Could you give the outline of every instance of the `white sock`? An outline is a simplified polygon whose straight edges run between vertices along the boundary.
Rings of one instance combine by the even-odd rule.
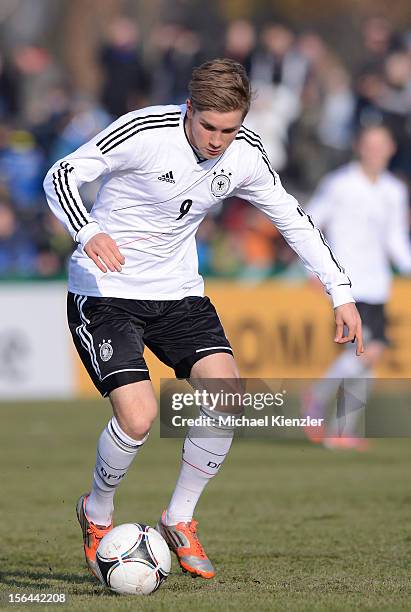
[[[193,437],[194,433],[198,435],[199,427],[194,430],[190,429],[184,441],[180,473],[172,497],[165,514],[164,522],[169,526],[181,522],[188,522],[192,520],[195,508],[200,496],[208,482],[219,470],[230,448],[234,434],[233,430],[226,430],[217,433],[220,435],[215,436],[215,430],[213,431],[214,437]]]
[[[148,434],[143,440],[137,441],[128,436],[121,428],[116,418],[113,416],[101,434],[98,442],[95,468],[92,489],[86,504],[86,513],[89,520],[95,524],[105,526],[110,524],[114,507],[113,500],[116,489],[126,474],[137,453],[147,438]]]
[[[365,430],[365,413],[367,401],[370,389],[370,383],[369,379],[372,375],[372,369],[367,369],[365,378],[347,379],[341,381],[337,396],[336,409],[332,417],[329,422],[327,430],[327,436],[336,437],[351,437],[364,436]]]
[[[322,414],[311,415],[311,416],[323,417],[328,403],[331,399],[336,396],[337,390],[341,383],[342,379],[366,378],[369,374],[369,370],[364,361],[359,358],[350,346],[335,360],[325,374],[323,379],[315,384],[312,390],[313,397],[319,409],[318,413],[322,411]]]

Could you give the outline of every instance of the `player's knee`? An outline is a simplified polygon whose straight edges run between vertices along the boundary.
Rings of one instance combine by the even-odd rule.
[[[142,440],[149,432],[153,423],[149,421],[141,421],[130,425],[129,430],[127,433],[130,437],[136,440]]]
[[[123,431],[134,440],[140,440],[145,437],[150,430],[157,415],[157,406],[156,402],[150,402],[148,403],[142,403],[130,406],[126,408],[123,406],[121,410],[114,410],[116,414],[116,417]]]
[[[155,419],[156,414],[151,413],[149,414],[139,414],[137,413],[125,419],[123,424],[121,426],[125,433],[133,439],[136,440],[140,440],[144,438],[149,432],[152,426]]]
[[[151,385],[147,380],[133,385],[128,385],[114,390],[110,395],[113,411],[122,430],[134,440],[141,440],[150,430],[157,415],[157,401],[153,391]]]

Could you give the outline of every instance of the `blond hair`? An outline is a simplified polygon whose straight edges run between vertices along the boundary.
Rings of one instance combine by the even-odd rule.
[[[189,89],[190,99],[195,110],[201,111],[210,110],[222,112],[228,112],[238,110],[242,110],[245,117],[250,107],[251,97],[251,86],[244,67],[239,63],[230,59],[216,59],[204,63],[199,67],[195,68],[192,73],[192,78],[189,84]]]

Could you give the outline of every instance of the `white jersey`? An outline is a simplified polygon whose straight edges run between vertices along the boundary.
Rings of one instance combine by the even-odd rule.
[[[372,304],[381,304],[386,302],[389,296],[391,280],[391,262],[404,274],[411,274],[411,246],[409,238],[408,201],[407,189],[403,183],[388,171],[382,173],[376,182],[371,182],[361,168],[359,163],[353,162],[326,176],[306,208],[315,223],[324,230],[326,237],[337,256],[343,261],[352,282],[353,294],[356,300]]]
[[[71,259],[69,269],[69,290],[80,295],[155,300],[178,300],[188,296],[202,296],[204,289],[203,279],[199,276],[195,234],[205,215],[223,199],[235,195],[247,200],[267,214],[309,269],[318,275],[331,295],[335,306],[352,301],[350,282],[322,236],[298,205],[297,201],[284,190],[278,176],[272,169],[259,137],[243,126],[233,142],[220,157],[208,160],[200,159],[187,139],[184,124],[186,106],[153,106],[132,112],[120,118],[92,140],[53,166],[47,174],[44,185],[50,207],[79,244]],[[122,271],[102,273],[82,248],[97,232],[105,232],[115,240],[125,258]],[[102,183],[92,210],[88,214],[81,200],[78,189],[84,182],[93,181],[102,176]]]

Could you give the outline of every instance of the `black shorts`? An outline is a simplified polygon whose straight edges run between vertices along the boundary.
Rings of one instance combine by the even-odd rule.
[[[67,303],[68,323],[78,353],[93,382],[102,395],[106,396],[114,389],[133,382],[150,379],[148,368],[143,356],[145,345],[165,364],[174,369],[177,378],[188,378],[193,365],[204,356],[223,352],[232,354],[232,350],[215,309],[208,297],[187,297],[181,300],[171,300],[163,301],[81,296],[69,292]]]
[[[364,337],[364,341],[367,342],[374,340],[389,344],[385,333],[386,323],[384,304],[370,304],[362,302],[357,302],[356,305],[362,320]]]

